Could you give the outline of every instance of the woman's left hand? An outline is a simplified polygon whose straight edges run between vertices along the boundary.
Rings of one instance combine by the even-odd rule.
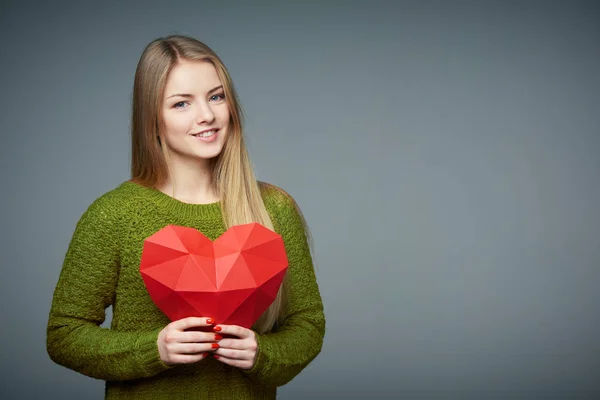
[[[256,336],[254,331],[237,325],[225,325],[219,324],[213,328],[216,333],[226,337],[218,341],[219,348],[212,352],[214,358],[223,363],[243,369],[250,369],[254,366],[258,347]],[[227,337],[227,335],[231,335],[236,337]]]

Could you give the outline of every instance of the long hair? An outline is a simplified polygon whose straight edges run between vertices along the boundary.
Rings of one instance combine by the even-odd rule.
[[[259,183],[256,179],[250,161],[244,139],[242,113],[238,97],[228,72],[221,60],[207,45],[195,39],[178,34],[154,40],[143,51],[136,70],[133,89],[131,130],[132,142],[131,175],[133,181],[147,187],[154,187],[163,183],[169,178],[169,159],[164,137],[164,122],[162,114],[162,105],[167,78],[175,65],[181,61],[203,61],[212,63],[222,84],[230,115],[230,120],[228,134],[221,153],[211,161],[213,189],[219,197],[225,227],[253,222],[257,222],[270,229],[275,229],[263,202]],[[254,328],[261,333],[268,332],[282,316],[287,295],[287,280],[285,277],[276,299],[255,324]]]

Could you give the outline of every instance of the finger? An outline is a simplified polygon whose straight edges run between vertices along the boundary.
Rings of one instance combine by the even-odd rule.
[[[195,354],[191,355],[187,354],[176,354],[169,357],[169,364],[188,364],[195,363],[201,360],[202,360],[208,356],[208,353],[202,353],[200,354]]]
[[[214,320],[210,318],[188,317],[175,321],[172,326],[180,330],[184,330],[196,327],[208,327],[214,325]]]
[[[244,350],[248,349],[248,343],[247,341],[243,339],[231,338],[226,338],[219,341],[218,341],[220,348],[234,349],[239,350]]]
[[[192,331],[180,331],[175,328],[166,332],[164,338],[165,343],[169,344],[186,343],[199,343],[214,342],[220,340],[222,337],[222,335],[210,332]]]
[[[243,360],[248,360],[253,358],[251,352],[247,350],[243,350],[227,349],[221,347],[213,353],[217,355],[225,357],[230,359]]]
[[[216,342],[222,339],[222,335],[217,333],[210,332],[190,331],[185,331],[178,334],[179,340],[177,341],[184,343],[195,343],[212,342]]]
[[[215,355],[212,357],[223,363],[229,365],[242,369],[251,369],[254,363],[250,360],[244,360],[230,359],[230,358],[223,356]]]
[[[220,334],[232,335],[243,339],[244,338],[250,337],[254,334],[251,330],[237,325],[228,325],[220,324],[212,328]]]
[[[213,343],[175,343],[168,346],[167,349],[170,354],[179,355],[184,355],[204,353],[218,349]]]

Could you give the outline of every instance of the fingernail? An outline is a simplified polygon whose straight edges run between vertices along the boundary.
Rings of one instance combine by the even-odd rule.
[[[213,349],[217,349],[219,348],[219,344],[215,343],[212,343],[212,347]]]
[[[206,322],[206,323],[211,325],[214,324],[214,320],[212,318],[208,318]]]
[[[213,329],[214,331],[219,332],[223,329],[219,326],[215,326]]]
[[[220,358],[220,356],[215,354],[214,353],[213,358],[218,359]]]
[[[215,340],[219,341],[220,340],[223,338],[222,335],[218,334],[215,335]]]

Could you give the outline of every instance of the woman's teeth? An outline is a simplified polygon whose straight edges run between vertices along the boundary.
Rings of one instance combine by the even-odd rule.
[[[217,132],[214,130],[210,130],[212,131],[209,131],[193,135],[193,136],[200,137],[204,138],[209,137],[215,134]]]

